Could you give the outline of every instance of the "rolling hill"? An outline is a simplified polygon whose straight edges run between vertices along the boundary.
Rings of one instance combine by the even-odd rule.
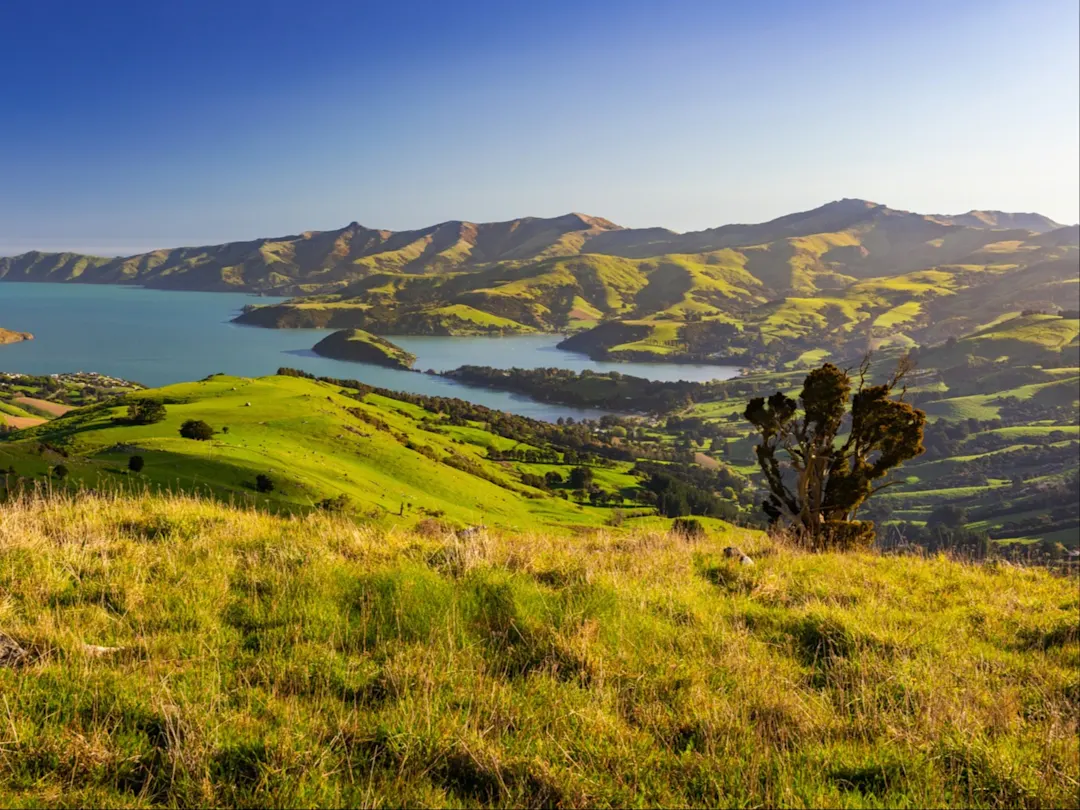
[[[376,391],[348,381],[322,381],[289,375],[252,379],[216,375],[201,381],[136,392],[69,412],[35,427],[26,427],[0,443],[0,467],[25,482],[59,482],[54,470],[63,466],[63,486],[118,491],[151,489],[188,492],[289,513],[306,513],[332,506],[338,498],[360,517],[409,525],[430,518],[457,527],[480,524],[519,530],[547,529],[558,533],[606,525],[617,507],[642,486],[631,463],[590,455],[589,442],[594,429],[584,425],[563,429],[452,400],[432,400]],[[565,482],[572,467],[588,463],[596,489],[611,496],[607,507],[580,502]],[[164,402],[166,417],[153,424],[134,424],[127,417],[128,404],[148,399]],[[203,420],[217,432],[209,442],[181,438],[179,428],[187,420]],[[268,476],[274,485],[270,492],[256,488],[258,475]],[[137,472],[127,466],[134,455],[145,463]],[[549,472],[558,475],[557,485],[543,480]]]

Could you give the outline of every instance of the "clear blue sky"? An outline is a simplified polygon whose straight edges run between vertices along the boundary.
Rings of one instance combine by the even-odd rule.
[[[1074,0],[939,0],[935,2],[771,2],[590,0],[529,2],[330,2],[6,0],[0,14],[0,255],[35,248],[119,253],[334,228],[356,220],[373,227],[404,229],[451,219],[485,221],[583,210],[629,226],[661,225],[682,230],[766,219],[842,197],[862,197],[916,211],[953,213],[974,208],[1038,211],[1070,224],[1080,219],[1078,3]]]

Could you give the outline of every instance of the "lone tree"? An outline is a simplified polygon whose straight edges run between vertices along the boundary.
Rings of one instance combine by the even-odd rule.
[[[166,418],[166,407],[160,400],[150,399],[138,399],[129,403],[127,411],[129,421],[136,424],[151,424],[159,422]]]
[[[272,479],[266,474],[261,473],[257,475],[255,480],[256,490],[261,493],[269,493],[275,489],[275,485]]]
[[[214,434],[213,428],[206,421],[189,419],[182,424],[179,431],[181,436],[184,438],[202,441],[210,440]]]
[[[761,442],[754,448],[770,493],[763,506],[772,523],[787,523],[798,543],[812,550],[866,548],[874,539],[874,523],[855,519],[859,506],[871,495],[894,482],[878,483],[890,470],[923,452],[922,440],[925,414],[903,401],[904,389],[893,399],[893,392],[912,368],[911,360],[903,357],[893,375],[882,385],[868,385],[869,356],[860,367],[857,388],[852,396],[853,381],[847,372],[829,363],[807,375],[798,403],[779,391],[767,399],[753,398],[743,414],[759,431]],[[836,439],[843,425],[851,431],[841,444]]]
[[[138,473],[144,468],[144,460],[142,456],[138,455],[132,455],[128,460],[128,468],[131,472]]]

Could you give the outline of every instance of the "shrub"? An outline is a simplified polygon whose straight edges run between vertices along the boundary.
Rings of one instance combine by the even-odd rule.
[[[316,504],[318,508],[331,513],[337,513],[339,514],[348,512],[351,506],[350,499],[343,493],[336,496],[323,499]]]
[[[267,493],[271,492],[275,489],[275,485],[272,479],[268,475],[259,473],[255,480],[256,490],[261,493]]]
[[[181,436],[188,439],[203,441],[210,440],[214,434],[213,428],[206,421],[189,419],[182,424],[179,431]]]
[[[138,455],[133,455],[128,460],[127,468],[132,472],[139,473],[144,467],[144,460],[142,456]]]
[[[687,539],[697,539],[705,537],[706,533],[705,529],[699,520],[692,518],[676,518],[672,524],[671,531]]]
[[[65,479],[69,475],[69,470],[64,464],[59,464],[54,468],[53,473],[55,477],[61,480]]]

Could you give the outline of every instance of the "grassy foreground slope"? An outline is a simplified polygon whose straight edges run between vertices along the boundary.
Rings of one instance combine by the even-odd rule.
[[[0,664],[5,733],[0,755],[0,804],[48,806],[230,805],[235,806],[419,805],[424,806],[1076,806],[1078,784],[1077,722],[1080,602],[1073,582],[1036,570],[868,555],[805,555],[774,544],[762,535],[724,533],[693,543],[668,534],[603,535],[421,535],[361,526],[327,515],[284,518],[188,498],[82,496],[78,499],[22,500],[0,506],[0,638],[26,652]],[[725,561],[720,551],[734,540],[757,559],[750,569]]]

